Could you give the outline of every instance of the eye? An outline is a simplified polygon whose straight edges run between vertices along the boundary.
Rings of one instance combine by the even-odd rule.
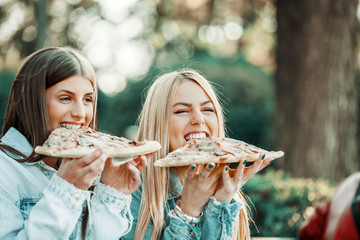
[[[63,96],[59,97],[59,100],[62,102],[67,102],[71,101],[71,98],[68,96]]]
[[[84,102],[89,103],[93,103],[93,101],[94,101],[92,97],[86,97],[84,100]]]
[[[174,111],[174,114],[179,114],[188,112],[185,110],[176,110],[178,111]]]
[[[214,109],[210,108],[206,108],[204,109],[203,110],[203,111],[208,112],[215,112]]]

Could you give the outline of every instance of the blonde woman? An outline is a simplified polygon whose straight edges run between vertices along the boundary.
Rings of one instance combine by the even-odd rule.
[[[205,165],[194,165],[183,168],[159,168],[153,166],[153,162],[157,159],[165,157],[168,153],[184,145],[188,139],[210,136],[225,137],[223,113],[215,92],[209,82],[199,72],[189,69],[163,74],[153,83],[148,92],[139,120],[138,140],[148,139],[160,142],[162,146],[161,150],[153,156],[142,176],[143,184],[133,195],[131,206],[134,222],[132,230],[121,239],[209,239],[250,239],[249,220],[247,213],[246,203],[239,190],[244,183],[256,173],[268,165],[271,159],[262,156],[250,167],[245,168],[243,160],[238,166],[233,176],[230,178],[228,166],[224,164],[216,168],[213,163]]]

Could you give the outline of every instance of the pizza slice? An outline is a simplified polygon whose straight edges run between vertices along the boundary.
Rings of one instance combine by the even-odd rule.
[[[194,164],[221,163],[230,163],[239,162],[243,159],[245,159],[249,162],[253,162],[261,156],[265,154],[267,158],[273,158],[273,159],[282,157],[285,154],[281,151],[268,151],[242,141],[229,138],[224,138],[206,137],[208,138],[193,139],[189,140],[186,145],[170,153],[164,158],[155,161],[154,165],[160,167],[178,167]]]
[[[131,159],[131,157],[156,152],[162,147],[157,141],[146,141],[140,142],[127,139],[123,137],[119,137],[97,131],[88,127],[81,127],[77,129],[70,129],[63,127],[54,130],[49,136],[42,146],[38,146],[34,149],[36,153],[48,156],[55,157],[77,158],[89,154],[99,147],[108,153],[110,157]]]

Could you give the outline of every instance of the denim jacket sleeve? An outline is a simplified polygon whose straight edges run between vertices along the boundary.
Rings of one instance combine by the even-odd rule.
[[[132,224],[132,220],[133,218],[130,210],[131,198],[132,200],[131,194],[126,194],[122,193],[111,187],[107,185],[97,182],[94,190],[94,194],[91,198],[91,205],[89,209],[91,213],[89,216],[87,230],[89,231],[87,234],[87,239],[118,239],[122,236],[130,231]]]
[[[23,214],[19,208],[18,203],[14,202],[8,194],[0,187],[0,221],[3,225],[0,229],[0,239],[43,239],[44,235],[48,239],[68,239],[74,230],[83,209],[83,205],[86,200],[90,198],[90,192],[79,189],[72,185],[55,174],[50,180],[48,185],[43,191],[43,195],[32,208],[29,212],[28,218],[24,221]],[[118,239],[130,227],[128,220],[127,210],[122,211],[112,212],[114,209],[130,203],[131,198],[127,195],[125,198],[116,195],[104,186],[100,186],[99,189],[95,190],[94,199],[91,199],[92,211],[90,215],[94,221],[88,221],[89,225],[87,229],[87,239]],[[109,222],[115,221],[116,227],[111,231],[106,231]],[[76,231],[81,231],[77,228]]]
[[[0,239],[41,239],[44,235],[49,239],[68,239],[74,228],[82,212],[82,204],[87,197],[87,193],[72,186],[67,182],[56,175],[49,181],[48,185],[43,191],[43,196],[32,208],[26,220],[25,221],[17,202],[14,202],[10,195],[1,188],[0,197],[1,204],[0,207],[1,217],[0,217],[2,225],[0,232]]]
[[[209,240],[214,239],[228,239],[233,236],[234,226],[238,219],[239,214],[242,204],[239,202],[233,200],[230,202],[225,202],[221,203],[217,201],[213,196],[205,207],[203,226],[202,224],[202,235],[201,239],[205,239]]]
[[[169,212],[167,221],[169,224],[165,229],[163,235],[163,239],[174,239],[185,240],[200,239],[202,234],[202,222],[201,222],[197,224],[191,224],[187,221],[180,218],[175,214],[171,211],[172,212]]]
[[[169,226],[165,229],[164,234],[164,239],[203,239],[210,240],[215,239],[219,240],[228,239],[233,236],[233,230],[234,225],[237,220],[238,215],[241,208],[241,203],[235,201],[220,203],[216,199],[212,197],[204,209],[204,213],[202,221],[198,224],[192,224],[179,218],[172,212],[169,213],[170,222]]]

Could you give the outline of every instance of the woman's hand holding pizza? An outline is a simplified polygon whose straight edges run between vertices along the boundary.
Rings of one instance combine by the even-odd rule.
[[[112,158],[107,159],[104,170],[102,172],[100,181],[103,183],[112,187],[123,193],[128,194],[135,192],[141,184],[140,172],[144,170],[146,166],[147,162],[147,156],[142,155],[124,164],[120,165],[114,165]]]
[[[58,170],[57,175],[72,184],[78,188],[85,190],[91,187],[99,174],[103,171],[108,154],[101,149],[98,149],[93,152],[83,157],[76,159],[64,158]]]
[[[190,215],[195,217],[200,215],[203,208],[210,198],[214,193],[217,187],[219,178],[221,177],[221,170],[215,169],[214,171],[214,163],[210,163],[206,165],[191,165],[187,172],[183,186],[182,193],[182,199],[180,205],[181,209],[186,213]]]
[[[267,159],[265,155],[263,155],[256,159],[251,167],[245,167],[245,163],[244,159],[240,161],[238,166],[235,171],[230,169],[227,165],[222,168],[222,185],[216,191],[214,195],[215,199],[221,202],[231,201],[235,195],[246,182],[258,172],[270,164],[271,159]],[[231,175],[230,171],[234,171]]]

